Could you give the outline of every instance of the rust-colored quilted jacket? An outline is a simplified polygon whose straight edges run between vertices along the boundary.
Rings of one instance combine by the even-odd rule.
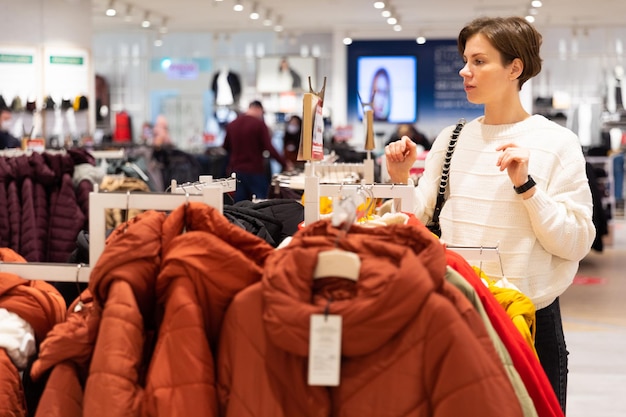
[[[354,226],[344,238],[326,221],[319,221],[296,233],[288,246],[273,253],[266,262],[262,282],[240,292],[233,301],[224,321],[218,359],[218,374],[222,415],[230,417],[270,416],[275,417],[382,417],[428,416],[445,417],[484,417],[521,416],[523,411],[480,319],[463,296],[450,296],[456,289],[444,280],[446,261],[443,248],[424,227],[396,225],[373,229]],[[323,313],[326,307],[330,314],[340,314],[343,320],[340,386],[335,387],[307,386],[310,315]],[[361,264],[358,282],[332,277],[312,280],[319,251],[332,249],[336,247],[359,254]]]
[[[65,318],[65,301],[57,290],[51,285],[43,281],[31,281],[23,279],[14,274],[0,272],[0,307],[18,315],[32,326],[35,333],[36,343],[40,343],[55,324],[62,322]],[[0,348],[0,415],[21,417],[28,415],[25,406],[25,399],[20,377],[17,370],[4,350]],[[26,262],[23,258],[10,249],[6,248],[0,248],[0,260],[7,262]]]

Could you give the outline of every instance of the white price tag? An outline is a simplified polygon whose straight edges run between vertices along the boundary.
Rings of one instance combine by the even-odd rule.
[[[310,338],[308,372],[308,384],[318,386],[338,386],[340,377],[341,353],[342,317],[338,315],[334,315],[317,314],[311,316],[310,329]]]

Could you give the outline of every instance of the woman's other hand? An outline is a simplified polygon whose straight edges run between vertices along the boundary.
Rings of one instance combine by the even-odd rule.
[[[387,169],[389,175],[392,183],[403,184],[407,184],[410,170],[417,158],[417,145],[407,136],[403,136],[400,140],[390,143],[385,148],[385,153]]]

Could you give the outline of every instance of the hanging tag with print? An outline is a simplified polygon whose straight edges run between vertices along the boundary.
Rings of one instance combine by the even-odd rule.
[[[338,386],[340,378],[341,354],[342,318],[340,315],[327,314],[315,314],[311,316],[310,325],[310,338],[308,372],[308,384],[313,386]]]

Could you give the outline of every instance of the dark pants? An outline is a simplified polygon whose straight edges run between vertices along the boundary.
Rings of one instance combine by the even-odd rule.
[[[254,195],[257,199],[266,199],[267,197],[269,186],[269,182],[266,174],[259,174],[241,173],[237,172],[237,181],[234,200],[236,202],[244,200],[252,200]]]
[[[535,346],[542,366],[556,394],[564,414],[566,409],[567,385],[568,363],[568,353],[566,346],[562,324],[559,300],[558,297],[553,303],[546,307],[536,311],[536,329]]]

